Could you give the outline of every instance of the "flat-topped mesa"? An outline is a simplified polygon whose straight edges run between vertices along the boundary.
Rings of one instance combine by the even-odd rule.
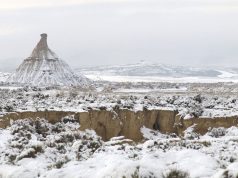
[[[41,34],[41,38],[40,40],[32,52],[29,58],[27,59],[56,59],[54,60],[58,59],[58,57],[53,51],[49,49],[47,42],[47,35],[48,34],[45,33]]]
[[[8,80],[11,83],[15,83],[31,85],[36,86],[73,86],[79,86],[83,88],[87,88],[91,87],[91,81],[82,75],[76,75],[66,62],[58,58],[58,56],[48,47],[47,40],[47,34],[43,33],[40,40],[35,47],[31,53],[30,57],[26,58],[21,65],[17,68],[16,72],[11,75]]]

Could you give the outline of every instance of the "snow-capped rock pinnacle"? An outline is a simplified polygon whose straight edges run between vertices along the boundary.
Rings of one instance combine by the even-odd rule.
[[[42,54],[46,55],[45,57],[47,58],[47,52],[51,52],[53,51],[49,50],[47,42],[47,34],[43,33],[42,35],[41,33],[41,38],[40,40],[34,49],[30,57],[40,58]]]
[[[48,47],[47,40],[47,34],[43,33],[40,40],[35,47],[32,52],[30,56],[24,60],[22,64],[18,67],[15,73],[11,75],[8,81],[15,83],[27,84],[37,86],[50,86],[55,85],[68,86],[70,85],[86,87],[90,86],[91,83],[89,79],[88,79],[82,75],[76,75],[71,69],[63,60],[59,59],[57,55]]]

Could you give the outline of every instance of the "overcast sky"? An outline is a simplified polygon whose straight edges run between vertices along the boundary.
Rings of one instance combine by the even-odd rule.
[[[234,66],[238,66],[238,0],[40,0],[0,0],[0,68],[18,65],[24,59],[29,56],[32,50],[40,38],[40,33],[44,32],[48,34],[48,43],[51,49],[57,53],[59,57],[63,59],[73,67],[85,66],[134,63],[142,60],[177,65],[187,65],[204,66],[209,65]]]

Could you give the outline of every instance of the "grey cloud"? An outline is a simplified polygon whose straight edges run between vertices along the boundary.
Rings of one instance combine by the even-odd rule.
[[[38,7],[5,11],[0,11],[1,26],[5,27],[5,32],[0,30],[0,45],[1,49],[0,58],[0,64],[4,64],[7,58],[12,60],[16,64],[28,56],[36,43],[39,39],[39,33],[46,32],[49,36],[49,45],[58,55],[73,66],[118,64],[138,62],[140,60],[145,60],[162,63],[181,65],[236,65],[236,61],[238,56],[238,21],[237,23],[238,11],[236,10],[237,4],[235,1],[191,0],[193,1],[177,0],[160,1],[148,0],[150,1],[135,1],[111,3],[108,2],[50,7]],[[8,29],[12,29],[11,33],[7,33]]]

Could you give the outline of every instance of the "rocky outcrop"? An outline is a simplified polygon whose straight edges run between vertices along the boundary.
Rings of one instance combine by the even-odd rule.
[[[17,120],[20,119],[30,118],[34,120],[38,118],[43,118],[47,119],[50,123],[54,123],[59,122],[62,118],[66,116],[72,115],[76,114],[74,112],[56,111],[37,111],[35,112],[31,111],[28,111],[24,112],[15,112],[6,114],[2,116],[0,116],[0,128],[5,128],[10,125],[11,121]]]
[[[158,112],[157,121],[157,125],[155,125],[155,129],[158,130],[160,130],[160,132],[165,133],[176,133],[177,131],[177,129],[174,124],[175,124],[175,118],[178,113],[176,112],[178,111],[164,110],[159,110]]]
[[[118,113],[108,111],[92,110],[88,111],[90,112],[86,112],[78,113],[77,112],[76,117],[78,117],[80,125],[80,129],[83,130],[87,129],[91,129],[95,130],[97,134],[101,136],[104,140],[107,140],[113,137],[118,136],[121,130],[122,126],[120,119],[117,114]]]
[[[209,128],[219,127],[223,127],[227,128],[238,124],[238,117],[202,118],[181,119],[179,115],[177,115],[177,111],[169,110],[149,110],[139,111],[135,112],[130,110],[124,109],[119,109],[111,111],[103,110],[90,110],[87,112],[77,112],[55,111],[20,112],[10,113],[0,117],[0,128],[5,128],[10,125],[11,120],[30,118],[35,119],[39,118],[43,118],[47,119],[51,123],[55,123],[61,121],[62,118],[66,116],[74,115],[74,117],[80,124],[80,129],[83,130],[88,129],[92,129],[105,140],[108,140],[113,137],[118,136],[124,136],[135,141],[139,141],[143,138],[140,129],[144,126],[148,128],[153,129],[159,130],[163,133],[175,133],[179,135],[183,135],[183,131],[189,127],[194,125],[194,131],[201,134],[205,134]]]
[[[148,128],[153,129],[156,125],[163,133],[170,132],[174,132],[173,122],[176,112],[174,111],[147,110],[135,112],[130,110],[124,109],[120,109],[115,111],[97,110],[90,110],[87,112],[82,112],[74,113],[76,112],[54,111],[42,111],[32,112],[28,111],[26,112],[22,112],[10,113],[0,117],[0,127],[4,128],[10,125],[11,120],[13,121],[19,119],[30,118],[35,119],[39,118],[43,118],[47,119],[51,123],[55,123],[60,121],[64,116],[74,115],[75,119],[77,119],[80,124],[80,129],[83,130],[88,129],[92,129],[105,140],[107,140],[113,137],[122,135],[130,139],[137,141],[141,140],[143,138],[140,129],[144,126]]]
[[[159,112],[154,110],[148,111],[141,111],[135,112],[128,110],[120,110],[117,112],[121,122],[121,130],[119,134],[120,135],[126,136],[126,137],[136,141],[141,140],[142,136],[141,131],[140,133],[140,128],[144,126],[152,129],[156,121],[158,113]]]
[[[185,130],[189,127],[194,126],[194,131],[201,134],[205,134],[208,130],[210,128],[216,128],[221,127],[228,128],[232,126],[237,126],[238,122],[238,116],[224,117],[216,117],[212,118],[206,117],[196,117],[188,119],[182,119],[178,114],[175,118],[175,122],[177,133],[177,134],[182,135],[183,135],[184,130]]]
[[[53,86],[57,85],[64,86],[79,86],[83,88],[90,88],[92,83],[89,79],[82,75],[76,75],[66,62],[62,60],[48,47],[47,40],[47,34],[43,33],[40,40],[36,46],[33,50],[30,56],[24,60],[22,64],[17,68],[15,73],[14,73],[9,77],[8,82],[31,85],[36,86]]]

